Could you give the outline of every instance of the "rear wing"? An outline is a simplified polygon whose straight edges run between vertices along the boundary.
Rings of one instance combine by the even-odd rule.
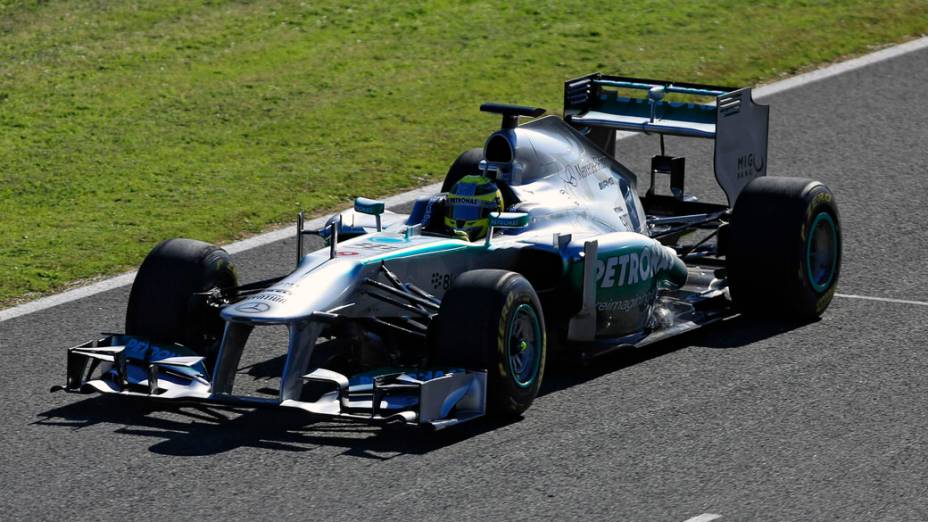
[[[596,73],[565,82],[564,101],[564,120],[578,128],[588,128],[599,131],[589,135],[603,148],[614,155],[614,130],[710,139],[714,140],[714,169],[717,180],[732,206],[743,188],[751,179],[766,175],[769,106],[754,103],[750,88],[736,88],[611,76]],[[647,97],[625,96],[622,91],[647,91]],[[664,99],[668,94],[673,95],[668,101]],[[611,130],[605,134],[600,130]]]

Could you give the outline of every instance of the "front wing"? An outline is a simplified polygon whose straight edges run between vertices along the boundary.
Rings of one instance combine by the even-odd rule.
[[[297,409],[316,415],[370,422],[396,422],[440,429],[484,416],[486,409],[486,372],[457,369],[418,371],[389,371],[357,380],[327,369],[317,368],[302,376],[304,384],[317,383],[307,389],[329,389],[310,396],[287,400],[213,393],[203,357],[192,355],[180,345],[163,346],[138,338],[121,335],[109,336],[67,349],[67,384],[51,389],[79,393],[99,393],[185,403],[209,403],[258,407],[276,407]]]

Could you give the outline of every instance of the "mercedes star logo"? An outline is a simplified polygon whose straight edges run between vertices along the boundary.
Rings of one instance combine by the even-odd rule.
[[[260,313],[268,311],[270,309],[270,305],[260,302],[252,302],[248,303],[242,304],[235,308],[235,310],[246,313]]]

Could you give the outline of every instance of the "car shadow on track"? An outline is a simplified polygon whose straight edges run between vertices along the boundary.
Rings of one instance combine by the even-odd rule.
[[[538,395],[556,392],[685,348],[696,347],[715,349],[730,349],[746,347],[754,343],[812,324],[817,321],[792,322],[780,320],[746,317],[739,315],[665,341],[642,348],[622,348],[608,354],[596,357],[592,361],[582,362],[576,359],[564,358],[546,368],[545,383]]]
[[[341,455],[382,460],[405,454],[425,454],[516,422],[521,419],[506,422],[490,419],[479,419],[448,430],[436,432],[402,426],[373,426],[344,421],[317,418],[293,410],[255,409],[207,405],[176,405],[146,400],[95,395],[39,414],[38,425],[78,429],[101,424],[118,426],[114,433],[161,439],[149,448],[154,453],[176,456],[198,456],[218,454],[245,447],[298,452],[312,451],[321,447],[345,448]],[[595,366],[572,363],[550,365],[540,395],[554,393],[599,377],[684,348],[694,346],[723,349],[742,347],[806,325],[737,317],[722,323],[643,349],[624,349],[596,359]],[[264,376],[263,368],[250,371],[253,377]]]
[[[71,428],[75,430],[100,424],[118,426],[113,433],[161,439],[149,448],[154,453],[176,456],[200,456],[218,454],[245,447],[297,452],[311,451],[323,446],[344,448],[342,455],[382,460],[405,454],[424,454],[498,428],[506,424],[489,419],[479,419],[450,430],[435,432],[425,429],[388,425],[375,426],[346,421],[316,418],[293,410],[258,409],[205,405],[177,405],[151,402],[147,400],[95,395],[89,398],[41,413],[37,425]]]

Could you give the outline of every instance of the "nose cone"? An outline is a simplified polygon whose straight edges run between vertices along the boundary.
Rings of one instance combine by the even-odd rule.
[[[289,276],[259,293],[236,303],[228,305],[222,309],[221,315],[226,321],[263,323],[283,323],[306,317],[316,311],[326,311],[342,304],[342,300],[348,296],[359,281],[362,267],[359,262],[342,258],[327,259],[319,264],[308,264],[301,267]]]

